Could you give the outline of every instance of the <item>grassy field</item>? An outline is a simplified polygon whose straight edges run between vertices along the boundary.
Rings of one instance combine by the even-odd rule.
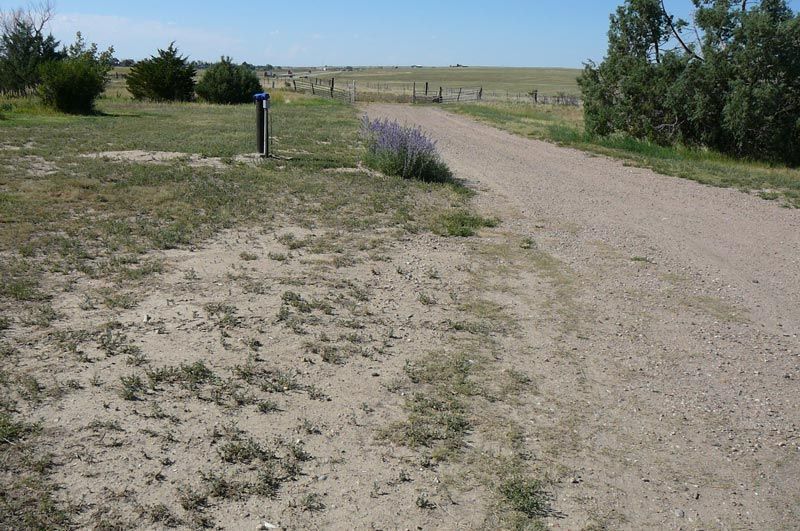
[[[581,71],[577,69],[555,68],[496,68],[480,67],[458,68],[371,68],[350,72],[328,73],[327,77],[335,77],[338,82],[347,83],[354,81],[364,90],[379,89],[402,93],[411,91],[411,85],[416,81],[418,88],[427,82],[433,87],[483,87],[486,92],[524,94],[536,89],[542,94],[554,95],[562,92],[569,95],[576,95],[580,93],[576,80]]]
[[[348,84],[355,81],[365,101],[379,101],[382,93],[391,101],[406,101],[397,97],[410,96],[413,90],[412,85],[416,82],[418,91],[424,90],[424,85],[427,81],[432,91],[441,87],[460,88],[472,88],[483,87],[485,100],[526,99],[531,91],[536,90],[543,96],[554,96],[560,94],[575,96],[581,95],[576,79],[582,70],[563,68],[493,68],[485,67],[451,68],[446,67],[414,68],[373,67],[351,71],[332,71],[324,72],[315,70],[310,74],[305,70],[297,70],[295,75],[310,75],[323,79],[335,78],[338,84]],[[129,97],[123,76],[131,69],[119,67],[112,72],[107,94],[116,97]],[[274,83],[278,89],[286,82],[282,79],[264,79],[262,70],[257,73],[267,87]],[[203,77],[200,71],[197,78]]]
[[[486,103],[448,106],[449,110],[468,115],[513,133],[622,159],[634,165],[651,168],[659,173],[676,176],[719,187],[732,187],[757,194],[767,200],[782,200],[786,206],[800,207],[800,170],[756,162],[738,160],[707,150],[678,147],[665,147],[621,136],[594,138],[585,134],[582,108],[565,106],[536,106],[508,103]]]

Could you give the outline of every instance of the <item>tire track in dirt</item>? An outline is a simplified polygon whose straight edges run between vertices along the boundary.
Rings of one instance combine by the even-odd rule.
[[[534,372],[539,389],[508,415],[530,432],[526,444],[559,483],[555,506],[565,517],[553,521],[554,527],[577,528],[593,524],[630,528],[792,528],[800,518],[800,414],[798,408],[800,301],[800,219],[795,212],[735,190],[720,189],[627,166],[622,162],[519,137],[428,107],[372,105],[367,113],[421,126],[439,142],[439,148],[456,175],[482,191],[475,201],[485,214],[499,215],[505,224],[494,236],[505,260],[524,266],[504,280],[507,289],[493,293],[514,312],[524,336],[508,340],[502,362]],[[535,253],[521,253],[518,242],[531,237]],[[548,285],[549,299],[534,287]]]

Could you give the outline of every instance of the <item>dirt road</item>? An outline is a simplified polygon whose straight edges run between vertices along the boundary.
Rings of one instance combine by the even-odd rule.
[[[800,265],[800,218],[797,212],[737,191],[715,188],[625,165],[621,162],[518,137],[430,107],[373,105],[366,112],[421,126],[437,140],[442,154],[457,176],[482,192],[475,199],[482,211],[502,218],[501,238],[527,238],[551,259],[537,264],[533,274],[517,274],[508,280],[507,298],[531,345],[524,356],[509,352],[508,361],[536,374],[539,395],[528,397],[527,408],[516,413],[537,435],[527,448],[552,469],[559,483],[555,508],[563,514],[552,525],[571,529],[593,524],[630,528],[796,528],[800,523]],[[541,295],[540,285],[547,285],[550,295]]]

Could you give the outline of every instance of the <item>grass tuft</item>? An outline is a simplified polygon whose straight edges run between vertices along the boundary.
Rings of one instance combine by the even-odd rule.
[[[505,481],[500,485],[499,490],[501,494],[513,510],[525,516],[530,519],[542,518],[551,515],[552,511],[549,501],[549,496],[542,482],[535,480],[518,477],[514,477]]]
[[[442,213],[434,223],[433,231],[442,236],[469,237],[476,235],[479,229],[486,227],[496,227],[500,222],[495,218],[486,218],[468,211],[459,209]]]

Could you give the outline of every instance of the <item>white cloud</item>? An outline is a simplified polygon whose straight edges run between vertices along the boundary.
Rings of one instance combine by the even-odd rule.
[[[249,39],[243,32],[234,36],[223,31],[184,26],[172,21],[166,22],[105,15],[68,13],[57,15],[51,22],[51,31],[64,44],[71,43],[77,31],[81,32],[87,41],[97,43],[101,50],[114,45],[116,57],[139,59],[155,54],[158,48],[164,49],[174,40],[180,52],[196,60],[216,60],[222,55],[231,55],[236,62],[246,61],[257,64],[263,63],[300,65],[317,63],[320,59],[312,56],[326,39],[325,35],[315,33],[305,36],[287,36],[279,28]]]
[[[164,48],[174,41],[182,54],[198,60],[213,60],[224,54],[233,56],[238,61],[244,60],[248,51],[242,39],[220,32],[178,25],[173,22],[166,23],[154,20],[132,19],[124,17],[75,13],[57,15],[51,22],[51,29],[54,35],[64,43],[71,43],[76,32],[80,31],[89,42],[96,42],[102,49],[113,45],[116,51],[115,56],[122,58],[130,57],[137,59],[149,56],[155,53],[157,48]]]

